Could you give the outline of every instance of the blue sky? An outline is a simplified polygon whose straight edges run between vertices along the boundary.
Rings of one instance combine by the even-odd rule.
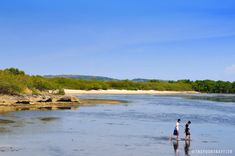
[[[121,79],[144,78],[151,78],[172,80],[183,79],[207,79],[235,81],[235,0],[166,0],[162,1],[154,0],[32,0],[2,0],[0,3],[0,53],[1,59],[0,68],[17,67],[24,70],[30,74],[72,74],[95,75],[107,76]]]

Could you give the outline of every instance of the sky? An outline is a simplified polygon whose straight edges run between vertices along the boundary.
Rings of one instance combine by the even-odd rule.
[[[209,79],[218,80],[235,81],[235,0],[136,0],[19,0],[1,0],[0,5],[0,69],[12,67],[20,68],[29,74],[47,75],[50,74],[71,74],[104,76],[122,79],[142,78],[172,80],[187,79],[195,80],[200,79]]]

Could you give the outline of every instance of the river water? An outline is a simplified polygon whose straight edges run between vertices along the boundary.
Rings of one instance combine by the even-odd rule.
[[[41,111],[24,111],[8,113],[0,115],[1,122],[0,123],[0,154],[6,156],[104,156],[145,156],[162,155],[166,156],[209,155],[235,155],[235,102],[225,102],[212,100],[198,96],[167,96],[145,95],[81,95],[78,97],[87,98],[114,99],[121,100],[126,100],[130,103],[118,105],[101,105],[80,107],[75,110]],[[175,120],[181,117],[180,137],[180,141],[168,140],[175,126]],[[191,137],[191,141],[184,141],[184,126],[187,119],[193,123],[190,125]]]

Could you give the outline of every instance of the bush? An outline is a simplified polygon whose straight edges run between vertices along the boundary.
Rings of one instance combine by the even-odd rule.
[[[54,86],[53,83],[49,82],[47,79],[40,76],[32,76],[31,79],[32,84],[31,84],[32,86],[31,87],[39,90],[42,91],[53,89],[57,89],[56,88],[55,84]]]
[[[18,94],[22,92],[23,92],[26,87],[17,80],[16,75],[14,75],[11,73],[7,71],[1,71],[0,69],[0,93],[3,94]]]
[[[25,75],[25,72],[16,68],[6,68],[8,69],[3,70],[12,74],[19,75]]]
[[[4,82],[0,82],[0,93],[3,94],[15,95],[19,94],[23,91],[22,87],[14,83]]]

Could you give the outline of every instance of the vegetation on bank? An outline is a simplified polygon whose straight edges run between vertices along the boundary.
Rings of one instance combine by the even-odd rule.
[[[62,93],[62,89],[59,85],[55,84],[48,79],[44,78],[40,76],[30,76],[26,74],[25,73],[25,72],[15,68],[8,68],[10,69],[0,70],[0,94],[7,94],[14,95],[23,93],[28,94],[39,94],[45,91],[59,89],[59,90],[58,94],[61,90]]]
[[[8,68],[10,69],[0,70],[0,94],[11,94],[11,95],[24,93],[29,94],[39,94],[49,90],[57,90],[56,94],[63,94],[63,88],[71,89],[92,90],[104,89],[102,90],[111,89],[139,90],[148,90],[171,91],[196,91],[208,93],[235,93],[235,82],[230,82],[207,80],[202,80],[192,81],[188,80],[168,81],[164,81],[152,80],[144,82],[138,82],[127,80],[113,80],[109,81],[93,80],[82,80],[70,78],[55,77],[53,78],[47,78],[40,76],[28,76],[25,72],[15,68]]]

